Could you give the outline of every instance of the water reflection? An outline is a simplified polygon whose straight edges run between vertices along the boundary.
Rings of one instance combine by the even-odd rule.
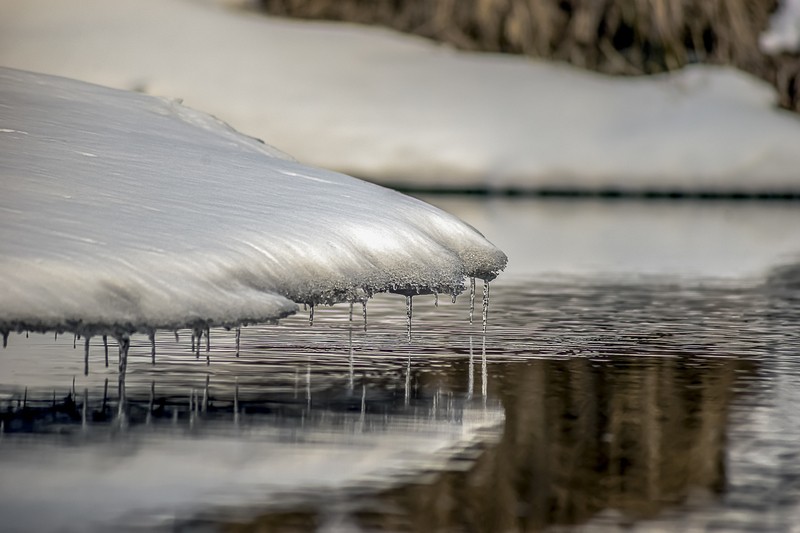
[[[275,326],[232,332],[212,331],[209,366],[171,335],[157,336],[158,361],[152,366],[149,339],[133,337],[126,381],[115,391],[116,372],[104,368],[102,346],[90,347],[90,375],[82,377],[83,359],[67,339],[31,337],[27,346],[14,336],[0,361],[3,440],[0,444],[0,513],[41,530],[91,517],[91,525],[117,523],[238,530],[335,529],[530,531],[562,526],[748,530],[760,527],[785,531],[796,521],[800,490],[800,416],[800,369],[797,365],[800,313],[791,288],[774,281],[751,287],[677,283],[513,283],[493,285],[487,335],[479,321],[469,325],[469,297],[435,307],[434,298],[414,298],[414,336],[409,344],[403,299],[386,296],[370,302],[370,331],[351,325],[348,308],[317,309],[313,328],[304,315]]]

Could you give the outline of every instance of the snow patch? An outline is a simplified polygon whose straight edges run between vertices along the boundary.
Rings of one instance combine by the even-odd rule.
[[[0,173],[5,187],[0,202],[0,274],[4,294],[0,306],[0,330],[68,330],[87,335],[105,333],[118,335],[191,326],[232,326],[243,322],[273,320],[294,312],[297,302],[315,304],[364,299],[379,291],[461,292],[466,275],[492,279],[505,266],[506,256],[468,225],[429,204],[345,175],[301,165],[271,147],[236,132],[218,120],[171,101],[23,71],[0,69],[0,124],[9,129],[27,131],[27,135],[0,135]]]

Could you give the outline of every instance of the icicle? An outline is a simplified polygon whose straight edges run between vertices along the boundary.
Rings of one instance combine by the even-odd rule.
[[[84,375],[87,376],[89,371],[89,356],[90,340],[90,336],[86,336],[84,344]]]
[[[199,360],[201,343],[203,332],[202,328],[195,328],[195,333],[196,341],[194,346],[195,348],[195,353],[197,359],[198,357]]]
[[[481,363],[482,367],[481,369],[482,373],[482,395],[484,402],[486,401],[488,385],[488,373],[486,353],[486,339],[485,334],[482,338]]]
[[[3,347],[4,349],[7,347],[7,343],[9,334],[9,331],[8,330],[4,330],[2,333],[3,339]]]
[[[353,335],[352,327],[350,327],[349,330],[349,389],[351,393],[354,389],[354,358],[353,339]],[[352,310],[352,303],[351,308]]]
[[[196,331],[192,330],[191,335],[191,352],[194,353],[195,351],[195,332]]]
[[[83,395],[83,401],[81,413],[82,423],[81,425],[84,432],[88,429],[88,388],[84,388]]]
[[[407,361],[406,374],[405,379],[404,398],[404,402],[407,407],[410,401],[410,382],[411,360],[411,354],[409,353]]]
[[[482,314],[483,326],[483,333],[486,333],[488,317],[489,297],[489,282],[484,280],[483,293],[483,310]]]
[[[76,342],[78,337],[77,333],[74,333],[73,342],[73,349],[76,349]]]
[[[155,381],[151,381],[150,393],[149,398],[148,406],[148,410],[146,418],[146,425],[151,425],[152,420],[152,416],[154,409],[155,384]]]
[[[57,341],[58,336],[58,332],[56,331],[54,334],[54,341]]]
[[[309,307],[309,326],[313,326],[314,316],[314,311],[315,307],[314,303],[311,303]]]
[[[178,329],[174,330],[174,338],[176,343],[179,343],[180,340],[178,330],[176,330]]]
[[[435,307],[437,307],[438,309],[439,303],[439,299],[438,292],[434,292],[434,301]]]
[[[236,352],[235,354],[237,358],[238,357],[240,356],[240,346],[241,328],[237,326],[235,334]]]
[[[311,404],[311,370],[310,357],[307,364],[306,381],[306,386],[307,406],[310,410]]]
[[[104,389],[102,406],[102,410],[104,414],[106,409],[108,397],[108,378],[105,378],[104,385]]]
[[[29,332],[30,331],[26,330],[26,339],[29,338]]]
[[[123,334],[118,338],[119,350],[119,374],[123,376],[125,375],[127,367],[127,358],[129,350],[130,344],[130,338],[127,334]]]
[[[475,292],[476,284],[475,277],[470,277],[470,301],[469,318],[469,322],[471,326],[473,323],[474,308],[475,296]]]
[[[353,303],[351,300],[349,303],[349,321],[352,322],[353,320]]]
[[[210,350],[210,326],[206,326],[205,330],[206,342],[206,347],[205,351],[208,353]]]
[[[471,335],[469,338],[469,355],[468,378],[468,389],[467,398],[470,399],[472,398],[474,389],[474,376],[473,369],[474,361],[473,342],[473,338]]]
[[[203,413],[207,413],[209,398],[209,394],[210,376],[208,373],[206,376],[206,380],[203,395],[202,405],[201,409]]]
[[[235,377],[234,401],[234,423],[238,425],[239,419],[239,385],[238,376]]]
[[[363,298],[362,301],[363,316],[364,324],[364,330],[366,333],[367,329],[367,298]]]
[[[75,383],[76,385],[76,380],[75,376],[73,376],[71,392],[70,395],[73,400],[73,402],[76,398],[76,390]]]
[[[455,287],[451,293],[451,299],[453,304],[454,304],[456,303],[457,295],[457,293],[455,289]]]
[[[23,401],[22,405],[22,409],[25,410],[27,405],[27,400],[28,390],[27,385],[24,390]]]
[[[151,346],[151,364],[154,365],[156,361],[156,353],[155,334],[155,330],[151,330],[149,333],[149,338]]]
[[[410,343],[411,337],[412,317],[413,309],[412,296],[408,295],[410,296],[406,296],[407,320],[407,339]]]

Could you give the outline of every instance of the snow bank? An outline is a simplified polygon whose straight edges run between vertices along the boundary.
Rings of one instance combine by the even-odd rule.
[[[375,28],[281,20],[223,7],[210,1],[172,0],[5,0],[0,6],[0,64],[75,77],[121,88],[134,88],[158,95],[184,98],[187,105],[213,113],[241,131],[266,139],[305,162],[381,181],[427,188],[611,189],[701,192],[800,192],[800,117],[773,107],[777,96],[769,85],[737,70],[699,65],[671,75],[637,78],[614,78],[523,57],[457,52],[424,40]]]
[[[782,0],[777,10],[770,19],[770,28],[760,36],[759,44],[762,51],[768,54],[776,55],[785,52],[800,52],[800,0]]]
[[[4,189],[0,199],[0,279],[4,288],[0,309],[0,329],[67,330],[88,334],[101,332],[115,334],[202,324],[208,326],[275,319],[295,311],[295,302],[326,303],[364,298],[372,292],[390,290],[461,291],[465,275],[492,279],[504,265],[506,256],[466,224],[436,208],[390,190],[343,175],[304,166],[260,142],[239,134],[214,118],[174,102],[60,78],[2,68],[0,74],[0,170]]]

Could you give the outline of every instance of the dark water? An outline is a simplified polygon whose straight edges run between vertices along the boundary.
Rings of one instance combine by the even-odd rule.
[[[114,528],[201,531],[385,530],[398,531],[535,531],[545,529],[706,531],[794,531],[800,517],[800,268],[768,269],[763,276],[746,277],[650,273],[548,277],[517,267],[492,284],[487,333],[482,333],[480,295],[476,299],[475,324],[469,324],[469,294],[452,304],[448,298],[415,297],[411,340],[407,340],[405,304],[401,297],[384,295],[369,302],[366,333],[358,306],[350,323],[347,306],[317,309],[312,328],[303,314],[274,325],[243,328],[239,358],[233,332],[212,330],[209,352],[203,343],[198,357],[191,351],[188,330],[177,343],[172,334],[158,334],[156,363],[152,365],[148,338],[134,337],[124,383],[117,378],[115,344],[111,341],[107,369],[101,339],[92,339],[85,377],[82,341],[48,335],[12,335],[0,359],[0,531],[104,531]],[[707,223],[696,230],[713,243],[726,225]],[[635,238],[617,248],[621,259],[641,253]],[[793,240],[770,246],[766,237],[754,249],[784,252]],[[765,252],[747,264],[772,264],[776,258]],[[535,254],[522,240],[508,254]],[[796,215],[786,212],[775,219],[781,228]],[[615,227],[627,227],[626,221],[607,215]],[[668,234],[650,231],[650,238],[672,240]],[[732,248],[745,249],[747,243],[727,241]],[[495,227],[482,210],[483,227]],[[700,266],[693,256],[679,265]],[[571,213],[556,209],[560,221]]]

